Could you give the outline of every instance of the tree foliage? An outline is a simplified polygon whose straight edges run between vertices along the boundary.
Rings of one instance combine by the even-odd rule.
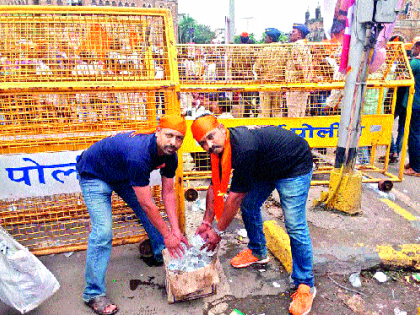
[[[211,31],[210,26],[205,25],[201,24],[197,24],[194,33],[194,37],[193,39],[194,43],[201,44],[207,44],[211,43],[212,40],[216,38],[215,32]]]
[[[202,24],[198,24],[196,20],[188,15],[185,15],[180,21],[178,26],[179,38],[179,42],[182,44],[193,42],[199,44],[209,44],[212,40],[216,38],[216,36],[209,26]]]

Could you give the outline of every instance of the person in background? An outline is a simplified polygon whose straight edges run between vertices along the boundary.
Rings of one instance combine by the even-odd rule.
[[[231,114],[232,106],[231,102],[228,98],[224,97],[220,97],[217,101],[211,101],[210,104],[210,111],[220,119],[230,119],[235,117]]]
[[[211,157],[212,180],[206,194],[206,209],[202,223],[196,231],[206,242],[203,246],[211,251],[217,247],[224,232],[232,221],[240,207],[243,220],[249,239],[248,247],[230,260],[234,268],[244,268],[254,264],[263,264],[269,261],[263,227],[261,208],[274,189],[278,191],[284,215],[286,228],[289,235],[293,262],[293,270],[291,277],[298,290],[293,295],[289,310],[294,315],[309,314],[316,292],[312,268],[313,254],[312,245],[306,218],[306,205],[312,174],[313,159],[308,143],[304,139],[292,132],[277,126],[245,126],[226,128],[212,115],[196,118],[191,127],[194,138]],[[229,193],[227,190],[232,169],[232,178]],[[215,216],[218,222],[212,225]]]
[[[240,36],[241,43],[244,44],[248,44],[249,42],[249,34],[246,32],[242,32]]]
[[[410,123],[409,136],[408,143],[409,163],[405,167],[404,174],[411,176],[415,176],[420,177],[420,39],[416,38],[413,44],[411,52],[413,58],[410,62],[410,64],[413,74],[415,82],[415,91],[413,101],[411,118]]]
[[[396,100],[394,114],[394,121],[398,118],[397,136],[394,141],[394,136],[391,136],[391,143],[389,157],[389,163],[391,164],[399,162],[399,155],[401,151],[402,147],[402,143],[406,118],[406,103],[404,103],[406,93],[408,93],[409,88],[405,86],[401,86],[396,89]],[[399,42],[403,42],[404,40],[401,36],[398,35],[390,37],[390,41]],[[393,91],[391,88],[388,92],[390,95],[389,99],[392,100],[391,96]],[[380,162],[385,161],[385,157],[380,157]],[[401,66],[398,62],[397,69]],[[398,70],[395,71],[398,73]]]
[[[309,47],[305,45],[304,40],[309,33],[309,31],[305,25],[294,23],[290,38],[290,42],[294,44],[290,47],[291,53],[286,61],[286,82],[291,83],[300,83],[311,82],[313,79],[313,65],[312,56]],[[286,92],[286,100],[288,115],[288,117],[305,117],[306,109],[310,92],[296,90]]]
[[[399,162],[399,155],[401,151],[406,117],[406,103],[404,103],[405,96],[408,92],[408,87],[402,86],[397,88],[397,91],[394,115],[394,120],[398,118],[397,136],[394,141],[394,136],[391,136],[391,143],[389,157],[389,163],[394,164]],[[385,163],[385,156],[379,157],[379,162]],[[389,91],[392,92],[392,90]]]
[[[83,296],[83,300],[96,314],[113,314],[118,311],[118,307],[106,295],[105,277],[112,249],[112,212],[111,195],[114,190],[133,210],[145,229],[151,242],[156,261],[162,263],[163,259],[161,252],[165,246],[173,257],[182,256],[184,249],[181,243],[189,244],[179,228],[176,207],[176,199],[173,187],[175,172],[178,165],[176,152],[181,147],[186,131],[186,121],[178,115],[168,115],[161,118],[158,125],[154,130],[120,133],[103,139],[94,144],[86,150],[78,157],[76,168],[79,175],[79,181],[84,201],[91,219],[91,231],[89,236],[87,252],[85,277],[86,285]],[[161,216],[158,207],[155,205],[149,184],[150,173],[156,169],[160,170],[162,185],[162,198],[170,225],[170,229]]]
[[[274,82],[285,82],[285,64],[288,57],[286,49],[280,45],[274,45],[278,43],[281,33],[277,28],[267,28],[265,31],[265,43],[271,45],[263,48],[259,53],[255,62],[254,68],[258,81],[261,81],[265,83]],[[260,92],[261,104],[261,117],[281,117],[285,116],[283,105],[283,98],[281,93],[277,92]]]
[[[235,45],[229,48],[229,58],[228,67],[232,80],[237,81],[254,81],[254,73],[253,69],[255,61],[255,47],[245,45],[250,43],[250,38],[248,32],[241,32],[240,39],[241,45]],[[235,117],[250,117],[253,108],[254,92],[233,92],[232,101],[232,115]]]

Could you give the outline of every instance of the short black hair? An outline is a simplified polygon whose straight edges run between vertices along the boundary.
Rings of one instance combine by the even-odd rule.
[[[229,98],[223,97],[224,98],[219,98],[218,102],[218,106],[223,113],[230,112],[232,108],[231,102]]]

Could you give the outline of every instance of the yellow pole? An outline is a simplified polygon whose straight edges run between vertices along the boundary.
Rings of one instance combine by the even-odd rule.
[[[414,86],[412,85],[409,90],[409,93],[407,105],[406,119],[404,129],[404,133],[402,145],[400,162],[399,173],[399,177],[402,181],[403,177],[404,171],[404,166],[406,157],[409,133],[410,119],[411,121],[412,106],[415,90]]]

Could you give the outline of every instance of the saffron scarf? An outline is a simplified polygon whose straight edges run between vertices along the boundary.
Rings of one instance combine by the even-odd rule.
[[[220,159],[219,155],[211,154],[212,183],[214,194],[214,204],[213,209],[217,220],[219,220],[222,214],[224,207],[224,195],[226,194],[231,172],[231,148],[229,130],[225,128],[226,132],[226,136],[224,144],[224,150]],[[206,135],[210,131],[220,126],[220,124],[214,116],[208,115],[197,118],[192,124],[191,129],[194,137],[197,142],[201,141]],[[220,174],[220,163],[222,167],[222,171]]]
[[[224,208],[224,197],[227,192],[231,171],[231,147],[229,134],[229,130],[226,128],[226,137],[224,145],[224,150],[220,159],[219,155],[215,154],[211,154],[212,183],[213,187],[214,197],[214,204],[213,208],[217,220],[219,220],[223,212]],[[220,165],[221,163],[222,171],[220,175]]]

